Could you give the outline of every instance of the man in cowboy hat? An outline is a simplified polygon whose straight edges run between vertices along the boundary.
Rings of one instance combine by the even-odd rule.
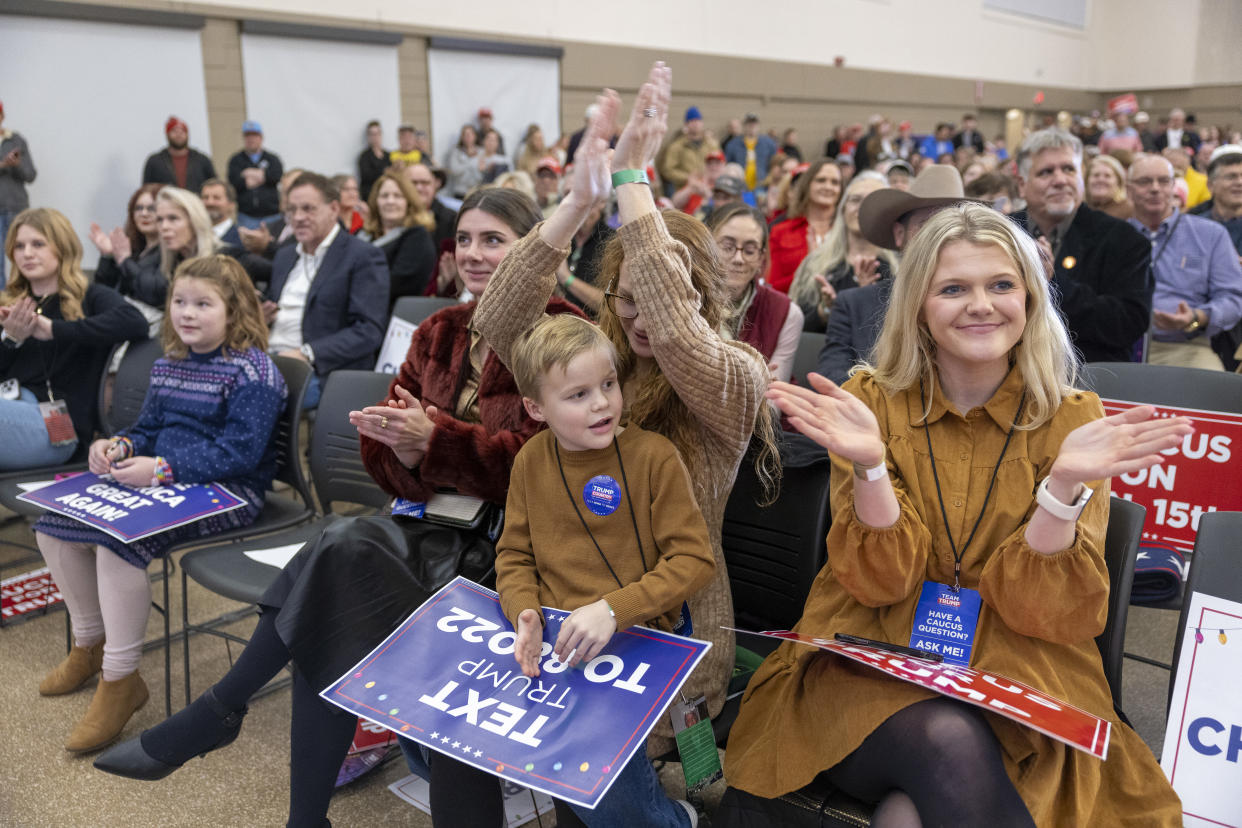
[[[1020,195],[1026,200],[1027,209],[1010,217],[1037,239],[1050,256],[1054,266],[1055,295],[1073,341],[1086,362],[1133,360],[1136,344],[1148,329],[1151,317],[1153,284],[1150,267],[1151,245],[1134,227],[1083,204],[1082,143],[1071,133],[1054,127],[1034,132],[1023,141],[1017,156]]]
[[[939,210],[965,200],[961,177],[957,169],[949,165],[929,165],[916,177],[907,191],[893,187],[875,190],[866,197],[859,208],[859,228],[867,240],[883,248],[901,251],[927,220]],[[852,367],[866,358],[878,337],[891,291],[892,278],[882,279],[865,286],[841,291],[828,318],[824,345],[819,358],[817,371],[838,385],[845,382]]]

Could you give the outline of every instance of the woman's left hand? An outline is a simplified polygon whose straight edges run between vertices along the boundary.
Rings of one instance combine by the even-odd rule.
[[[135,488],[142,488],[151,486],[155,475],[156,463],[154,458],[146,456],[136,456],[119,461],[111,469],[110,473],[117,482],[123,485]]]
[[[430,404],[424,408],[409,391],[398,385],[395,390],[397,399],[388,401],[386,406],[370,406],[358,411],[351,411],[349,415],[350,422],[357,428],[359,434],[389,446],[405,467],[413,467],[419,464],[429,445],[430,438],[435,428],[434,417],[438,410]]]
[[[668,111],[671,95],[671,69],[658,60],[651,69],[647,80],[640,89],[628,122],[617,142],[612,161],[612,171],[631,169],[646,169],[647,164],[655,158],[662,144],[667,128]]]
[[[1075,429],[1063,440],[1049,474],[1065,493],[1077,492],[1077,485],[1144,469],[1163,461],[1162,451],[1175,447],[1194,430],[1190,418],[1182,417],[1153,419],[1153,406],[1139,406],[1118,414],[1093,421]]]
[[[3,329],[9,337],[19,342],[23,342],[34,334],[37,320],[41,317],[36,313],[36,303],[28,296],[22,298],[6,308],[7,313],[3,316]]]

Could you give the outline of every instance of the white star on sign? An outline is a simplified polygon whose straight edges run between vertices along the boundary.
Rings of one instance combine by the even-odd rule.
[[[434,739],[439,738],[439,733],[437,732],[432,732],[429,736],[429,738]]]
[[[450,737],[449,736],[445,736],[441,738],[441,742],[446,744],[450,741]]]
[[[476,750],[473,755],[477,758],[482,756],[482,751]]]
[[[453,741],[451,746],[455,749],[459,747],[461,745],[460,741]]]
[[[472,751],[472,747],[468,745],[463,748],[463,753],[468,754]]]

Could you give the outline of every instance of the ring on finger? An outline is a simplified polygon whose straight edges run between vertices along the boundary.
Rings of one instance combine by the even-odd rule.
[[[380,429],[387,429],[389,423],[389,419],[385,416],[381,416]]]
[[[654,118],[657,113],[657,109],[654,107],[649,107],[644,109],[642,114],[647,118]]]

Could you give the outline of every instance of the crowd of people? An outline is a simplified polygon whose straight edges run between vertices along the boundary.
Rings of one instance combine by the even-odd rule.
[[[680,630],[682,605],[711,649],[684,690],[719,714],[733,663],[732,608],[720,537],[724,506],[741,463],[753,463],[771,498],[780,491],[781,431],[802,433],[833,458],[829,553],[797,629],[819,637],[842,631],[904,645],[921,591],[931,584],[975,594],[983,603],[971,665],[1000,671],[1112,722],[1115,741],[1106,764],[1077,754],[1054,740],[787,642],[755,674],[728,746],[723,824],[760,824],[775,799],[826,772],[834,785],[878,807],[875,824],[1177,824],[1181,807],[1150,752],[1114,711],[1093,638],[1103,627],[1109,582],[1102,561],[1109,477],[1152,466],[1190,427],[1142,408],[1112,418],[1075,383],[1081,362],[1132,360],[1224,371],[1242,357],[1242,139],[1174,110],[1151,131],[1145,113],[1116,112],[1031,130],[1016,148],[984,136],[973,113],[921,135],[882,116],[835,129],[821,157],[799,149],[796,131],[766,132],[754,113],[731,121],[718,139],[696,105],[670,114],[671,71],[657,62],[622,128],[619,98],[607,91],[588,108],[583,128],[552,143],[534,123],[510,153],[485,106],[438,160],[424,131],[402,124],[396,149],[385,150],[381,124],[369,122],[355,170],[333,176],[285,165],[250,119],[222,178],[176,116],[165,123],[166,146],[148,158],[121,228],[88,227],[100,264],[88,281],[76,232],[55,208],[27,206],[36,168],[20,134],[0,133],[0,213],[10,277],[0,296],[0,378],[17,380],[13,399],[0,399],[0,421],[22,437],[0,459],[3,471],[78,463],[129,486],[225,481],[247,504],[223,518],[128,545],[57,515],[41,518],[35,532],[70,613],[74,646],[38,689],[47,696],[74,692],[100,673],[94,699],[64,745],[83,754],[114,743],[148,695],[137,668],[150,600],[145,567],[176,542],[253,522],[274,473],[274,427],[288,393],[273,356],[308,364],[305,406],[312,409],[333,370],[372,367],[397,299],[428,294],[460,300],[421,323],[386,400],[350,413],[367,471],[390,496],[418,501],[450,488],[505,514],[503,532],[460,532],[451,549],[424,523],[372,517],[339,520],[299,553],[263,597],[256,632],[234,667],[189,707],[98,757],[99,769],[155,780],[237,737],[249,698],[290,661],[296,665],[289,824],[321,825],[356,721],[317,697],[453,573],[482,578],[494,564],[503,608],[518,635],[517,662],[533,676],[541,603],[572,610],[556,649],[589,658],[629,624]],[[694,807],[668,799],[641,751],[596,810],[557,808],[568,824],[693,826]],[[165,350],[136,426],[100,436],[97,397],[113,346],[158,335]],[[428,768],[435,825],[498,824],[501,789],[490,775],[433,752]],[[626,479],[627,521],[565,521],[555,471],[577,482],[605,473]],[[580,532],[638,552],[634,566],[598,573]],[[817,375],[791,376],[802,332],[824,332]],[[673,748],[667,721],[648,740],[653,757]],[[73,427],[53,434],[52,407]]]

